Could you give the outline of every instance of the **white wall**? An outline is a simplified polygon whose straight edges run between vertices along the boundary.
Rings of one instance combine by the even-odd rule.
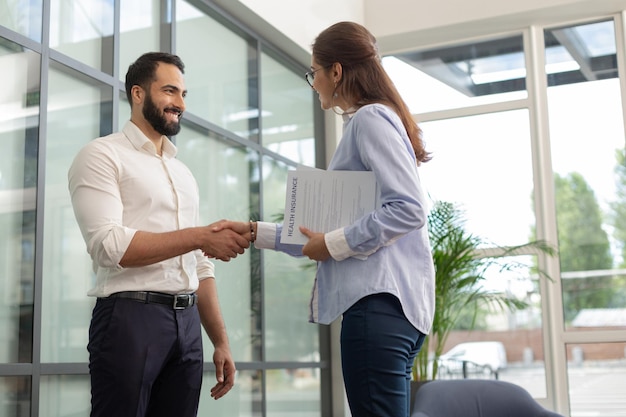
[[[450,25],[495,17],[524,13],[530,11],[540,14],[541,10],[565,6],[579,9],[578,3],[610,3],[610,1],[600,0],[527,0],[523,1],[503,0],[447,0],[443,1],[421,0],[363,0],[366,7],[366,22],[369,28],[381,36],[386,36],[394,34]]]
[[[364,0],[239,0],[245,5],[310,53],[310,46],[319,32],[334,23],[344,20],[356,21],[360,23],[364,23]]]
[[[527,0],[523,1],[503,0],[446,0],[437,2],[430,0],[363,0],[365,7],[365,24],[377,38],[382,53],[389,53],[423,46],[457,41],[463,39],[517,30],[535,24],[548,25],[553,22],[573,21],[594,16],[612,15],[626,8],[626,0]]]
[[[289,55],[308,67],[310,63],[310,46],[318,34],[324,29],[334,23],[343,20],[349,20],[364,23],[364,0],[217,0],[212,1],[245,24],[261,36]]]
[[[307,65],[311,43],[319,32],[331,24],[343,20],[351,20],[364,24],[377,37],[381,53],[387,53],[466,38],[516,30],[534,24],[547,24],[551,22],[581,19],[590,16],[610,15],[626,8],[626,0],[444,0],[440,1],[426,0],[241,0],[214,0],[218,4],[243,20],[280,47]],[[288,39],[278,40],[284,34]],[[258,16],[263,19],[262,23],[258,21]]]

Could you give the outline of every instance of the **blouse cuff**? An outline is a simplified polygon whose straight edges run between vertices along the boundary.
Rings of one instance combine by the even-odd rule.
[[[276,234],[277,226],[273,223],[257,221],[257,225],[256,238],[254,244],[257,249],[275,249]]]
[[[346,259],[354,254],[354,253],[349,246],[345,237],[344,228],[340,228],[324,234],[324,237],[326,245],[332,258],[338,261]]]

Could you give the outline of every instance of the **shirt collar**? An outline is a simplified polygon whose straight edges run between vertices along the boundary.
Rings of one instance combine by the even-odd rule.
[[[145,151],[151,154],[156,154],[156,150],[152,142],[130,119],[123,127],[122,131],[136,149]],[[170,158],[174,158],[177,153],[177,147],[171,142],[167,136],[162,136],[163,140],[163,156]]]
[[[344,123],[351,119],[358,110],[360,108],[356,106],[353,106],[351,107],[342,113],[342,116]]]

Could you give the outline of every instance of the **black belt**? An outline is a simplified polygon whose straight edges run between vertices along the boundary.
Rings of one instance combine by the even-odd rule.
[[[195,293],[189,294],[180,294],[174,295],[156,292],[142,291],[125,291],[111,294],[109,298],[124,298],[138,301],[146,303],[154,303],[167,305],[176,310],[181,309],[185,309],[191,307],[197,303],[197,296]]]

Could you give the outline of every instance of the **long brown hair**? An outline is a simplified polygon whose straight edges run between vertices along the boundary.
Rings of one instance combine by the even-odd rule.
[[[335,92],[350,100],[358,106],[375,103],[380,103],[390,106],[399,116],[406,130],[414,151],[418,165],[431,159],[430,153],[425,150],[422,138],[422,131],[413,119],[408,107],[401,97],[382,65],[381,59],[379,55],[375,37],[363,26],[353,22],[339,22],[327,28],[318,35],[312,46],[312,53],[316,62],[326,71],[335,63],[340,63],[342,67],[342,78],[337,85]]]

